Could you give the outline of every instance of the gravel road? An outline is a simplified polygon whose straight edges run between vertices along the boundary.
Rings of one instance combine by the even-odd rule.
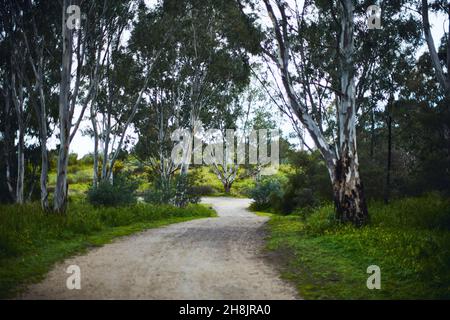
[[[245,199],[223,198],[207,198],[202,201],[211,204],[218,213],[220,217],[196,220],[148,230],[132,236],[121,238],[110,244],[91,250],[86,254],[73,257],[56,265],[43,282],[29,287],[21,299],[197,299],[201,300],[216,299],[298,299],[295,288],[281,279],[274,265],[264,256],[263,247],[264,232],[263,228],[267,218],[257,216],[245,210],[251,201]],[[69,265],[79,265],[81,272],[81,290],[67,290],[66,281],[70,275],[65,272]]]

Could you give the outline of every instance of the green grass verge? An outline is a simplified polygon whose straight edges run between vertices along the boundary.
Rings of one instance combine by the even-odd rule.
[[[258,216],[263,217],[273,217],[274,215],[274,214],[266,212],[256,211],[251,210],[251,212]]]
[[[90,248],[103,245],[110,242],[115,238],[128,235],[148,229],[200,218],[217,216],[215,212],[209,207],[203,204],[191,205],[184,209],[167,206],[156,206],[141,204],[132,207],[114,208],[97,208],[81,203],[72,203],[66,217],[45,214],[41,212],[37,204],[26,205],[22,207],[14,206],[0,206],[0,298],[12,298],[21,292],[28,284],[38,282],[42,280],[55,263],[76,254],[84,252]]]
[[[339,225],[334,221],[331,206],[322,207],[306,218],[295,216],[283,216],[273,215],[268,224],[269,234],[267,246],[276,261],[280,263],[283,277],[291,281],[297,286],[300,296],[306,299],[450,299],[450,233],[447,225],[450,220],[450,201],[436,196],[430,196],[422,198],[399,200],[387,206],[377,203],[370,206],[372,221],[370,225],[363,228],[356,228],[346,225]],[[381,267],[381,290],[369,290],[366,285],[368,276],[367,269],[371,264]]]

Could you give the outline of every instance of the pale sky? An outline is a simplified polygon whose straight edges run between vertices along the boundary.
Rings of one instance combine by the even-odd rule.
[[[90,121],[86,120],[87,121],[83,121],[71,145],[70,150],[72,153],[76,153],[80,157],[81,157],[89,153],[93,152],[93,141],[90,137],[81,135],[83,130],[89,128],[91,124]],[[435,41],[437,47],[441,38],[448,29],[448,22],[447,17],[443,16],[439,16],[433,13],[430,13],[430,20],[432,23],[432,31]],[[284,120],[286,121],[281,121],[280,126],[284,134],[286,135],[293,131],[289,122],[290,121]],[[49,144],[49,148],[55,148],[56,142],[56,138],[51,138]],[[313,147],[313,144],[310,138],[307,136],[306,138],[308,146]],[[158,0],[146,0],[147,5],[151,6],[153,4]],[[425,46],[418,51],[418,56],[427,50]],[[131,130],[129,133],[132,134]]]

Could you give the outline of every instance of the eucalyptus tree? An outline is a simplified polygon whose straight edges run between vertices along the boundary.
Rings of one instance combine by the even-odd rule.
[[[38,129],[38,138],[40,146],[41,156],[40,190],[41,194],[40,198],[41,206],[45,211],[49,210],[48,195],[48,157],[47,142],[50,134],[49,125],[54,113],[53,110],[48,109],[55,104],[55,94],[57,83],[56,55],[59,49],[57,46],[57,28],[55,24],[60,13],[55,6],[46,1],[34,1],[28,0],[17,6],[23,13],[23,18],[21,22],[22,36],[25,48],[25,64],[29,65],[31,70],[29,78],[27,82],[27,88],[29,92],[29,102],[33,108]]]
[[[67,178],[68,157],[70,144],[78,130],[88,106],[95,103],[98,93],[98,87],[104,67],[108,62],[108,52],[116,32],[124,28],[121,19],[127,19],[131,7],[130,2],[98,0],[89,2],[64,0],[62,7],[62,39],[61,43],[62,51],[61,76],[59,95],[59,138],[60,142],[58,159],[57,178],[54,199],[54,210],[60,212],[65,210],[68,189]]]
[[[370,2],[346,0],[328,2],[320,1],[302,1],[264,0],[263,11],[269,18],[268,38],[262,44],[263,56],[269,71],[274,77],[274,90],[280,108],[295,121],[300,121],[325,160],[332,185],[337,216],[342,221],[362,225],[368,220],[368,214],[363,185],[361,180],[356,140],[357,117],[370,94],[370,89],[380,77],[388,78],[391,74],[384,74],[388,69],[379,69],[381,50],[396,45],[396,49],[389,49],[395,56],[403,55],[402,47],[405,43],[408,49],[412,48],[409,37],[415,32],[410,27],[416,24],[403,10],[404,1],[397,2],[383,1],[381,5],[383,9],[383,21],[389,21],[390,26],[397,24],[403,28],[384,28],[380,30],[368,30],[366,12]],[[396,37],[402,41],[392,44],[393,35],[398,29],[404,31]]]
[[[141,163],[150,166],[156,175],[155,179],[155,187],[164,191],[164,195],[169,202],[175,199],[169,199],[172,192],[175,174],[180,168],[179,163],[175,162],[171,155],[173,147],[172,135],[178,128],[176,116],[177,102],[176,91],[170,83],[170,81],[166,81],[167,87],[160,82],[159,86],[152,89],[149,95],[149,99],[150,109],[145,109],[138,114],[134,122],[134,126],[139,138],[139,139],[133,150],[133,154],[138,158]]]
[[[91,118],[95,149],[94,154],[94,186],[98,180],[111,181],[115,164],[120,154],[130,140],[129,129],[133,127],[136,118],[148,103],[148,95],[155,68],[160,63],[160,58],[164,51],[164,38],[169,34],[168,30],[160,29],[161,12],[158,8],[148,11],[144,3],[139,3],[137,8],[132,0],[122,4],[116,9],[114,24],[117,28],[112,30],[108,33],[110,44],[104,54],[106,65],[101,69],[102,76],[99,82],[98,97],[96,104],[91,106]],[[146,49],[148,50],[145,55],[135,49],[138,36],[148,37],[152,39]],[[147,17],[145,35],[137,27],[147,13]],[[100,177],[98,175],[100,146],[100,142],[102,146],[102,165]],[[132,33],[129,41],[124,40],[126,31]]]
[[[4,139],[5,137],[4,149],[6,169],[6,181],[11,197],[17,204],[24,204],[25,158],[25,136],[30,119],[29,106],[28,102],[29,98],[29,93],[26,88],[29,75],[29,68],[27,68],[26,57],[23,53],[26,49],[23,39],[23,12],[17,2],[13,1],[4,1],[1,11],[1,45],[5,60],[2,66],[1,72],[3,80],[1,91],[4,97],[4,110],[5,122]],[[15,191],[13,187],[10,160],[10,154],[14,145],[14,135],[10,130],[11,126],[11,118],[14,114],[17,127],[17,160],[15,182]]]
[[[165,131],[176,127],[183,129],[184,135],[177,138],[187,141],[180,163],[177,191],[177,204],[183,206],[187,187],[186,181],[191,162],[193,148],[192,139],[195,134],[196,125],[200,119],[207,127],[217,107],[229,101],[229,97],[237,87],[243,87],[248,82],[249,70],[245,47],[253,42],[241,39],[230,29],[240,27],[244,34],[248,33],[246,28],[242,26],[242,19],[246,18],[239,10],[235,2],[226,2],[185,0],[187,1],[163,1],[160,8],[164,14],[161,30],[170,29],[170,36],[163,41],[155,41],[165,48],[155,72],[155,79],[150,81],[149,92],[156,92],[160,101],[147,110],[156,114],[146,118],[163,119],[165,121],[154,121],[161,131]],[[152,16],[142,10],[132,36],[130,46],[137,56],[143,58],[151,56],[155,40],[153,33],[154,27],[146,21],[152,21]],[[166,118],[162,113],[161,105],[164,105],[172,116]],[[171,137],[165,132],[157,136]],[[162,144],[166,144],[166,139],[158,139]],[[146,136],[139,139],[145,144]],[[160,155],[159,164],[163,162]]]

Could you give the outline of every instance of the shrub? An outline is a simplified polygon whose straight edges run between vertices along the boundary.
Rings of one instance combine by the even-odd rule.
[[[199,186],[192,186],[189,188],[189,192],[193,195],[202,196],[206,196],[213,195],[216,191],[212,186],[208,185],[201,185]]]
[[[136,203],[136,199],[135,192],[138,188],[138,184],[127,177],[120,175],[114,179],[114,183],[110,183],[109,181],[104,181],[100,182],[96,188],[92,187],[89,190],[87,196],[89,203],[98,206],[100,205],[105,206],[121,206],[130,205]]]
[[[169,183],[162,184],[160,181],[156,181],[155,187],[144,192],[144,200],[146,203],[157,204],[173,204],[180,205],[180,202],[183,202],[183,206],[190,203],[195,204],[200,202],[201,195],[196,191],[203,191],[197,187],[191,186],[187,186],[192,183],[188,179],[185,184],[181,183],[178,177]]]
[[[256,210],[264,210],[270,208],[273,204],[276,208],[276,203],[280,202],[283,195],[282,186],[281,182],[276,179],[272,178],[265,178],[258,184],[257,184],[255,188],[250,191],[250,195],[254,202],[251,207]]]
[[[306,152],[298,152],[291,156],[293,165],[296,170],[288,174],[288,181],[285,185],[281,211],[286,214],[289,214],[296,209],[300,209],[304,211],[310,211],[322,203],[332,199],[331,187],[326,167],[319,153],[315,152],[310,154]]]
[[[176,190],[173,188],[157,188],[157,187],[148,190],[144,192],[144,196],[143,198],[146,203],[155,204],[172,204],[174,201],[176,193]]]

